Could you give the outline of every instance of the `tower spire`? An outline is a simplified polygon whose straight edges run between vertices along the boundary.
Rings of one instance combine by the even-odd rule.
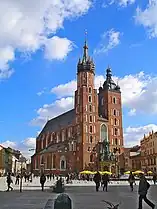
[[[111,80],[112,78],[112,72],[110,66],[108,64],[108,67],[106,71],[106,80]]]
[[[85,43],[83,48],[84,48],[83,58],[82,61],[85,62],[87,61],[88,57],[88,51],[87,38],[87,30],[85,30]]]
[[[83,55],[81,59],[79,59],[77,66],[77,70],[78,74],[79,72],[83,72],[87,71],[91,72],[95,74],[95,65],[93,59],[88,55],[88,51],[87,36],[87,30],[85,30],[84,37],[84,42],[83,51]]]

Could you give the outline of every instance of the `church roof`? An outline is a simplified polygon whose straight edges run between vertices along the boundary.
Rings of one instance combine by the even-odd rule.
[[[55,132],[61,129],[62,128],[66,127],[74,122],[72,121],[75,120],[75,109],[73,109],[60,115],[48,121],[44,127],[40,134],[46,133],[49,132]]]

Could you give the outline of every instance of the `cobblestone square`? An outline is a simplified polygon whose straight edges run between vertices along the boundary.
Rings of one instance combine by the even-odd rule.
[[[66,193],[72,198],[73,204],[73,209],[105,209],[105,206],[102,200],[107,200],[112,202],[116,204],[117,203],[121,202],[120,209],[134,209],[138,208],[137,205],[137,188],[136,186],[134,192],[130,192],[130,190],[129,186],[110,186],[108,191],[107,193],[102,191],[102,189],[101,188],[99,192],[95,192],[95,187],[91,186],[89,187],[67,187],[66,189]],[[29,191],[27,190],[20,193],[17,190],[12,192],[0,192],[0,209],[44,209],[44,205],[45,206],[48,199],[53,199],[53,203],[57,195],[51,192],[51,191],[48,187],[43,193],[39,190],[31,190]],[[156,204],[157,204],[157,186],[152,185],[149,191],[148,197]],[[144,209],[149,209],[149,208],[144,202]]]

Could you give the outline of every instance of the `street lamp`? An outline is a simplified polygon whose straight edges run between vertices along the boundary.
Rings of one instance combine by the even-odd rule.
[[[26,163],[26,158],[22,156],[21,156],[19,160],[19,161],[21,164],[21,170],[20,183],[20,192],[22,192],[22,177],[23,179],[22,170],[22,166],[25,161]]]

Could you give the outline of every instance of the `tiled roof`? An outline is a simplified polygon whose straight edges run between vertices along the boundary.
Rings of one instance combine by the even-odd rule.
[[[136,151],[140,150],[140,146],[137,145],[137,146],[132,147],[130,150],[130,152],[138,152]]]
[[[68,125],[72,124],[75,119],[75,109],[73,109],[69,111],[64,113],[63,114],[56,117],[48,121],[44,127],[40,134],[41,134],[48,132],[54,132],[60,130],[60,129],[68,126]]]

